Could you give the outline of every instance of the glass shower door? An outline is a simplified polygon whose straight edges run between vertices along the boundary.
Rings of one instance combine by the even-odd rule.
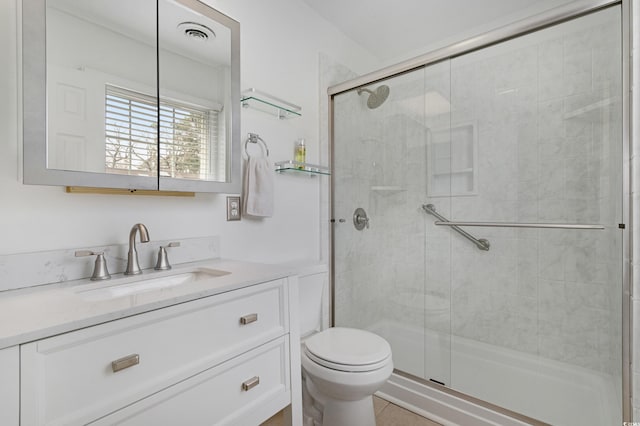
[[[437,120],[424,114],[429,108],[441,121],[439,127],[445,129],[448,124],[448,108],[449,72],[446,64],[427,70],[422,69],[383,81],[359,90],[353,90],[334,97],[333,192],[332,208],[335,221],[333,229],[334,309],[335,325],[353,327],[372,331],[384,337],[392,346],[394,365],[397,369],[421,378],[425,377],[425,358],[437,359],[444,376],[449,377],[449,356],[433,356],[425,346],[426,300],[425,296],[426,266],[425,220],[421,209],[427,184],[426,142],[430,126],[428,122]],[[448,300],[437,298],[438,319],[443,329],[449,330]],[[365,209],[369,225],[359,230],[354,226],[353,215],[357,208]],[[441,285],[448,288],[446,277],[442,277]]]
[[[451,237],[452,347],[451,388],[551,424],[565,425],[576,424],[587,425],[620,424],[621,354],[622,239],[618,224],[622,222],[622,103],[620,6],[608,9],[486,48],[451,60],[451,221],[496,222],[507,226],[463,226],[464,230],[491,242],[489,251],[479,250],[465,238]],[[518,227],[525,224],[569,224],[558,228]],[[574,225],[602,225],[605,229],[569,229]]]
[[[622,389],[622,231],[622,130],[622,35],[620,6],[616,5],[581,17],[357,89],[334,96],[332,181],[334,324],[374,331],[391,343],[395,369],[520,414],[555,425],[621,425]],[[368,220],[354,214],[357,208],[363,208]]]

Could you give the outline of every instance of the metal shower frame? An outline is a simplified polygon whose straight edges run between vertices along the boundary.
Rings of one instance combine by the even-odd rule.
[[[623,101],[622,110],[623,162],[622,227],[623,256],[622,285],[622,413],[623,423],[632,421],[631,359],[632,338],[631,315],[632,288],[632,260],[633,248],[630,233],[635,225],[630,222],[633,214],[630,161],[632,153],[631,137],[640,127],[640,117],[633,120],[631,114],[633,104],[640,111],[640,93],[633,95],[631,83],[632,71],[636,78],[640,78],[640,65],[632,69],[631,48],[633,21],[636,25],[635,31],[640,31],[640,10],[638,20],[634,22],[632,7],[633,0],[585,0],[574,2],[533,16],[408,60],[378,70],[328,88],[329,159],[332,171],[334,162],[334,96],[393,77],[416,70],[437,62],[453,58],[554,25],[616,5],[620,5],[622,13],[622,64]],[[335,226],[332,225],[329,238],[330,294],[330,320],[331,326],[335,325]],[[335,218],[334,203],[334,178],[331,172],[329,186],[330,219]],[[468,397],[469,402],[483,404],[473,397]],[[460,396],[456,390],[444,390]],[[488,400],[486,406],[496,409]],[[515,414],[505,410],[509,414]]]

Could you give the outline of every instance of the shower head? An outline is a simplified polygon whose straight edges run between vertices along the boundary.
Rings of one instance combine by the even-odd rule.
[[[357,90],[358,96],[365,92],[369,93],[369,96],[367,100],[367,104],[368,108],[373,109],[378,108],[388,98],[390,91],[389,87],[386,85],[381,85],[374,91],[364,88],[358,88]]]

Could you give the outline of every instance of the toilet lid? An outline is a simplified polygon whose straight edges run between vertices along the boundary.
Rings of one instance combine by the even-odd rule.
[[[308,338],[305,343],[305,353],[315,362],[326,367],[342,371],[371,371],[383,367],[388,361],[391,356],[391,348],[387,341],[376,334],[363,330],[339,327],[333,327]]]

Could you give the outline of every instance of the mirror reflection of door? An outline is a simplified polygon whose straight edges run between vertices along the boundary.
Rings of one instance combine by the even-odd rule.
[[[48,0],[46,13],[48,126],[47,151],[47,167],[66,170],[115,173],[149,176],[156,176],[157,128],[155,105],[157,78],[155,0],[143,0],[132,2],[125,0]],[[125,88],[145,96],[146,101],[124,103],[115,101],[110,93],[111,88]]]
[[[226,181],[228,176],[227,122],[225,105],[229,103],[230,61],[230,29],[175,1],[138,0],[134,2],[126,0],[47,0],[47,168],[54,169],[143,176],[159,176],[199,180]],[[160,28],[156,32],[156,11],[158,11]]]

